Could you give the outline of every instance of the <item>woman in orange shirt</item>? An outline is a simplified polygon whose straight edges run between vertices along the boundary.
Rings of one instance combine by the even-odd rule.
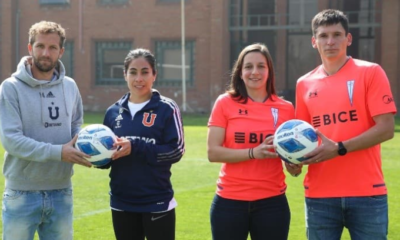
[[[210,211],[212,234],[214,240],[246,240],[249,233],[253,240],[262,239],[287,240],[290,221],[290,209],[285,195],[286,185],[281,160],[273,149],[272,141],[274,132],[283,122],[294,118],[293,104],[278,97],[275,88],[275,78],[272,59],[266,46],[262,44],[252,44],[242,50],[233,68],[230,86],[226,93],[220,95],[216,101],[208,123],[209,130],[207,144],[209,162],[221,162],[222,165],[217,183],[217,190]],[[298,174],[301,169],[291,168],[291,174]]]

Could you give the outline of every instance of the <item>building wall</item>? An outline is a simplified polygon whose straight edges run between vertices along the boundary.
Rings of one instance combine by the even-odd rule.
[[[97,0],[71,0],[69,5],[40,5],[38,1],[8,0],[2,0],[1,16],[2,27],[1,55],[2,79],[8,77],[15,69],[15,61],[7,61],[11,56],[15,56],[16,52],[15,48],[10,47],[14,41],[18,46],[19,56],[15,57],[19,60],[23,56],[28,54],[27,48],[28,30],[33,23],[43,20],[55,21],[61,24],[67,31],[67,40],[74,42],[74,77],[80,89],[85,109],[92,111],[103,111],[123,94],[128,91],[127,86],[95,86],[95,40],[111,40],[132,41],[134,48],[139,47],[148,48],[154,52],[156,40],[181,40],[181,8],[180,1],[175,3],[163,3],[156,0],[130,0],[127,4],[119,5],[100,5]],[[201,112],[209,112],[213,104],[209,101],[214,99],[221,93],[227,79],[226,70],[229,64],[226,56],[229,52],[227,20],[227,1],[219,1],[223,4],[214,4],[214,0],[188,0],[185,4],[186,39],[195,41],[195,78],[193,86],[187,86],[187,101],[188,111]],[[157,89],[163,94],[174,99],[178,104],[182,106],[182,87],[161,87]],[[19,26],[19,40],[12,34],[13,24],[12,20],[17,18],[16,11],[20,11]],[[17,7],[15,11],[10,11],[14,3]],[[4,36],[4,32],[11,33]],[[122,64],[124,59],[120,59]]]
[[[230,74],[229,49],[229,23],[228,18],[229,0],[220,0],[220,4],[215,4],[211,4],[211,21],[208,23],[211,29],[209,38],[210,44],[210,48],[208,54],[211,63],[205,71],[210,73],[207,81],[209,81],[209,98],[205,100],[205,112],[211,111],[214,103],[219,94],[225,91],[225,89],[230,78]],[[204,93],[199,93],[202,95],[207,95]],[[216,0],[211,0],[212,3]],[[194,26],[197,23],[193,22]]]
[[[400,111],[400,86],[399,82],[400,72],[400,17],[399,13],[400,9],[400,2],[397,0],[386,0],[382,2],[382,13],[381,50],[382,54],[381,59],[381,64],[387,75],[390,81],[391,85],[391,89],[393,93],[394,97],[394,101],[396,102],[398,111]]]
[[[100,5],[98,0],[71,0],[69,5],[44,6],[39,4],[39,0],[32,1],[20,0],[1,0],[0,15],[0,32],[1,36],[0,47],[1,80],[10,76],[15,70],[16,64],[22,56],[27,55],[28,30],[33,23],[43,20],[58,21],[67,31],[67,39],[74,42],[74,77],[80,89],[83,99],[85,110],[94,111],[103,111],[123,94],[128,91],[127,86],[95,86],[95,41],[102,40],[111,40],[132,41],[134,47],[143,47],[155,51],[155,41],[162,40],[170,40],[181,41],[181,9],[180,2],[174,3],[162,3],[158,0],[130,0],[127,4],[119,5]],[[223,92],[229,80],[230,68],[232,64],[230,61],[229,0],[186,0],[185,7],[186,40],[195,40],[194,86],[187,86],[186,96],[188,111],[199,112],[209,112],[217,96]],[[400,74],[400,17],[398,13],[400,9],[400,2],[396,0],[383,0],[382,5],[382,20],[380,45],[381,53],[379,62],[385,70],[391,83],[394,99],[399,107],[400,101],[400,86],[398,78]],[[287,59],[286,49],[281,47],[277,49],[281,54],[275,60],[277,76],[277,88],[281,90],[286,88],[287,72],[285,68]],[[182,107],[182,87],[161,87],[157,89],[163,94],[173,99]],[[281,42],[286,40],[286,32],[282,30],[278,32],[277,38]],[[329,0],[319,0],[318,5],[320,9],[326,8]],[[279,1],[276,7],[280,9],[287,9],[286,1]],[[279,46],[285,46],[288,44],[279,44]]]
[[[16,58],[14,53],[15,51],[15,46],[14,39],[15,33],[13,30],[14,21],[15,19],[12,13],[14,9],[15,9],[13,5],[16,4],[11,0],[2,0],[1,3],[0,15],[1,21],[0,29],[1,37],[0,45],[1,49],[0,54],[0,59],[1,71],[0,73],[1,81],[10,76],[15,69],[15,60]]]

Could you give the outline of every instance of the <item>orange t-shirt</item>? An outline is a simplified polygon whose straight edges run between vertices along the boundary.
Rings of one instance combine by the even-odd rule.
[[[216,101],[209,120],[208,126],[213,126],[220,127],[225,129],[225,138],[223,144],[225,148],[240,149],[253,148],[259,146],[268,135],[273,135],[276,129],[284,122],[294,118],[294,108],[292,104],[274,95],[274,101],[268,100],[262,103],[252,101],[251,99],[245,104],[233,100],[229,94],[222,94]],[[219,196],[230,199],[238,200],[251,201],[279,195],[284,193],[286,189],[285,176],[283,172],[282,161],[278,158],[272,159],[254,159],[236,163],[223,163],[219,175],[216,192]]]
[[[396,109],[387,77],[382,68],[377,64],[350,58],[338,72],[331,76],[327,76],[321,65],[298,80],[296,90],[296,117],[309,122],[326,136],[335,142],[347,140],[359,135],[374,126],[373,116],[388,113],[396,113]],[[363,150],[348,153],[344,156],[339,156],[324,162],[310,165],[304,181],[305,193],[306,197],[317,198],[383,195],[387,193],[381,166],[380,144]]]

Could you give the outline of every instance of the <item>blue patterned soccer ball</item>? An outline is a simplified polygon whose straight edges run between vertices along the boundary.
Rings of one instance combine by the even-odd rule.
[[[281,159],[289,163],[298,164],[307,159],[302,156],[310,152],[315,149],[318,145],[318,136],[315,132],[315,129],[308,123],[302,120],[294,119],[295,120],[290,120],[283,123],[279,126],[275,133],[273,143],[275,147],[276,151]]]
[[[116,148],[113,147],[116,137],[114,133],[107,126],[100,124],[91,124],[82,129],[78,134],[78,138],[74,146],[79,150],[91,156],[91,158],[86,159],[89,161],[96,167],[102,166],[108,164],[111,160],[111,155],[115,152]]]

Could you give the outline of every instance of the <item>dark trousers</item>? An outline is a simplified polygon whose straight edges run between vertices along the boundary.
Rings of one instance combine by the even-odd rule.
[[[288,236],[290,220],[290,211],[287,199],[285,194],[273,197],[254,201],[243,201],[227,199],[215,195],[210,212],[211,227],[213,240],[246,240],[249,232],[252,240],[265,240],[269,239],[274,240],[287,240]]]
[[[145,236],[147,240],[175,240],[175,223],[176,219],[175,214],[175,208],[167,212],[157,213],[139,213],[119,211],[112,210],[112,218],[114,230],[115,235],[117,240],[145,240]]]

